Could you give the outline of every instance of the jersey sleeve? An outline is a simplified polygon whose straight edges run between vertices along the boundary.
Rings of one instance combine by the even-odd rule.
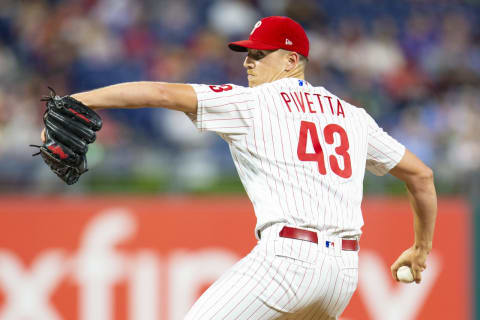
[[[376,175],[381,176],[387,173],[400,162],[405,152],[405,147],[382,129],[370,115],[363,110],[367,122],[368,140],[367,156],[366,165],[366,169]]]
[[[224,135],[246,134],[252,125],[254,112],[254,95],[251,89],[244,87],[231,84],[219,85],[207,85],[191,84],[197,95],[198,105],[196,114],[186,114],[200,131],[211,131],[223,136]]]

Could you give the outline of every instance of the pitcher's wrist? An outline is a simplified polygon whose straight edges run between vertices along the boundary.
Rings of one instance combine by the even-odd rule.
[[[423,251],[429,253],[432,249],[432,242],[430,241],[416,241],[413,246],[414,249],[416,250]]]

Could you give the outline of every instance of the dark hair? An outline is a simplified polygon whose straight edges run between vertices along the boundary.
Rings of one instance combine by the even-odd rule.
[[[305,67],[308,62],[308,58],[300,54],[299,55],[299,62]]]

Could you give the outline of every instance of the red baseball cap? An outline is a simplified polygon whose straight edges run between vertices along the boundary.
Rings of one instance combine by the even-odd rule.
[[[271,50],[282,49],[296,52],[308,58],[309,50],[309,40],[304,30],[300,24],[293,20],[287,17],[277,16],[270,16],[262,19],[256,23],[250,35],[248,40],[237,41],[229,43],[229,48],[235,51],[242,52],[248,51],[248,48],[260,50]]]

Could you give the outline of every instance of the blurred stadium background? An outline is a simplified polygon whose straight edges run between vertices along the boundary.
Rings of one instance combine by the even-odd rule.
[[[480,0],[418,0],[401,1],[347,0],[338,1],[278,0],[67,0],[1,0],[0,6],[0,222],[0,251],[18,254],[27,266],[43,247],[25,249],[30,241],[37,241],[41,232],[53,233],[46,225],[37,229],[24,219],[31,216],[40,224],[45,223],[34,211],[50,213],[48,225],[55,230],[56,212],[72,209],[66,199],[78,199],[73,202],[81,208],[83,199],[95,199],[97,206],[77,210],[77,214],[95,212],[118,202],[138,209],[144,199],[148,203],[157,199],[146,212],[157,214],[155,205],[162,206],[172,198],[194,202],[190,209],[167,206],[169,212],[194,211],[196,205],[207,208],[212,201],[200,200],[226,198],[233,201],[217,210],[224,210],[245,197],[225,142],[215,135],[198,133],[184,115],[170,111],[149,109],[100,111],[105,124],[88,155],[90,170],[75,186],[67,187],[49,171],[39,158],[32,159],[29,143],[39,143],[44,108],[39,99],[52,87],[61,95],[95,88],[119,82],[143,80],[215,84],[224,83],[247,84],[242,64],[243,56],[227,49],[226,42],[245,37],[261,16],[286,15],[298,21],[306,28],[311,44],[307,78],[312,84],[321,85],[352,103],[365,108],[382,126],[435,170],[437,189],[450,217],[460,216],[465,230],[446,230],[442,234],[452,245],[444,250],[469,250],[460,264],[468,270],[463,296],[467,300],[462,308],[473,308],[480,287],[474,274],[480,227],[480,143]],[[396,196],[404,194],[404,187],[391,177],[379,178],[367,173],[365,180],[365,194],[374,212],[376,203],[387,201],[382,208],[388,211]],[[8,299],[0,284],[0,319],[10,319],[5,311]],[[393,317],[389,319],[434,319],[417,315]],[[475,320],[474,309],[461,315]],[[244,236],[253,244],[251,230],[245,230]],[[377,315],[370,312],[369,319],[388,319]],[[52,205],[54,199],[62,204],[61,210]],[[20,240],[25,242],[21,250],[15,247]],[[368,319],[350,314],[347,319]],[[53,240],[44,246],[61,245]],[[184,224],[194,219],[186,214]],[[241,208],[252,209],[242,201]],[[244,254],[248,248],[242,247],[238,252]],[[95,314],[93,319],[107,319]],[[177,319],[170,310],[170,319]]]

